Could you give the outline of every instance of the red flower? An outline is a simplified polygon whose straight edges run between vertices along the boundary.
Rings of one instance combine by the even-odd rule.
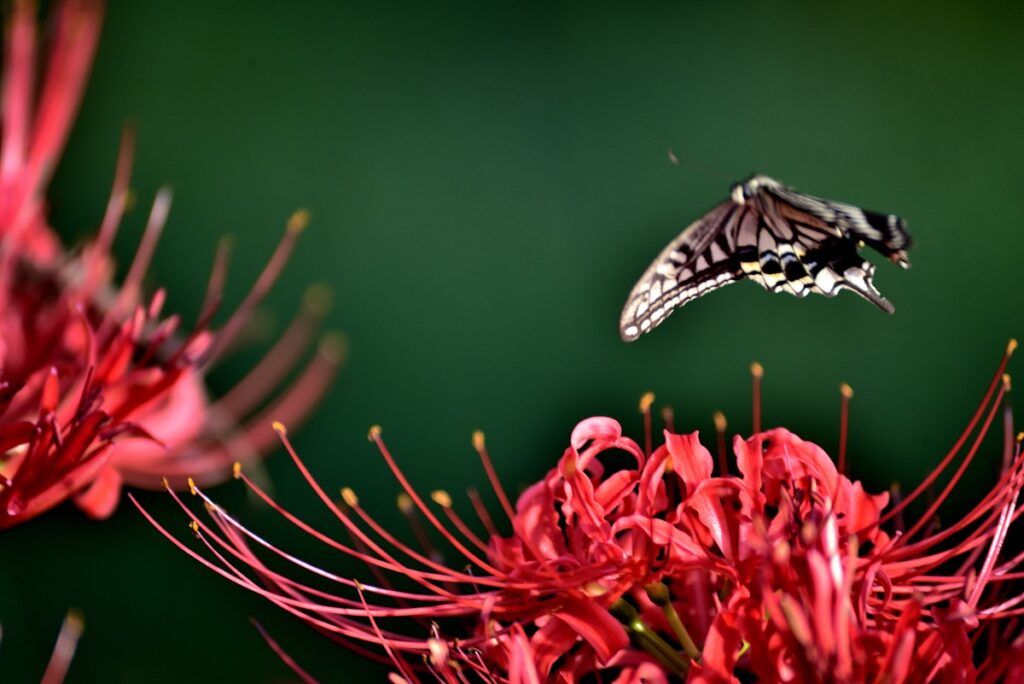
[[[291,447],[282,424],[274,425],[304,479],[348,533],[349,541],[336,539],[282,509],[238,468],[237,476],[293,525],[332,548],[367,563],[376,583],[356,582],[300,560],[254,533],[195,487],[214,522],[193,517],[192,528],[208,553],[200,553],[171,535],[143,512],[169,539],[205,565],[355,649],[390,660],[398,671],[393,680],[417,681],[423,668],[438,681],[460,682],[469,673],[491,682],[578,682],[593,675],[615,682],[738,682],[740,674],[766,681],[1000,681],[1020,674],[1024,639],[1017,617],[1024,614],[1023,555],[1005,558],[1002,548],[1019,513],[1015,503],[1024,481],[1024,460],[1019,443],[1008,439],[1001,479],[965,518],[943,530],[929,525],[974,456],[999,411],[1008,382],[1001,378],[1012,344],[980,407],[955,447],[918,489],[890,507],[889,494],[870,495],[839,471],[824,450],[780,427],[734,441],[736,475],[714,471],[714,459],[695,434],[664,433],[665,442],[652,451],[623,436],[619,423],[609,418],[590,418],[577,425],[557,466],[521,495],[514,509],[498,481],[479,433],[473,440],[511,526],[512,535],[502,535],[474,493],[470,498],[489,539],[485,542],[454,510],[449,494],[435,491],[431,508],[408,482],[374,427],[369,434],[403,489],[403,507],[411,516],[425,549],[411,549],[365,512],[352,490],[343,490],[344,506],[326,494]],[[898,522],[904,512],[959,456],[963,458],[947,485],[909,530]],[[461,557],[462,571],[440,563],[421,526],[421,519]],[[293,565],[311,577],[296,580],[282,569]],[[641,403],[648,426],[651,397]],[[413,585],[393,582],[393,576],[405,576]],[[438,623],[459,629],[442,635]],[[850,392],[845,388],[843,426]]]
[[[101,21],[101,2],[65,0],[55,7],[45,75],[35,94],[35,8],[33,2],[16,2],[8,25],[0,147],[0,454],[0,529],[28,520],[72,496],[93,517],[107,517],[117,505],[121,483],[158,489],[165,474],[173,486],[185,487],[187,472],[209,484],[227,478],[234,460],[250,460],[270,448],[273,441],[252,426],[266,424],[262,414],[251,416],[296,365],[307,346],[322,306],[308,306],[257,369],[222,400],[211,402],[203,385],[203,374],[235,342],[251,314],[278,275],[307,216],[300,212],[293,218],[280,245],[246,299],[222,327],[210,330],[226,271],[226,251],[219,253],[199,322],[183,334],[178,316],[162,316],[163,291],[144,301],[141,285],[170,207],[170,192],[162,191],[155,200],[142,241],[123,285],[115,287],[110,249],[127,201],[132,149],[131,135],[125,137],[108,206],[97,239],[76,252],[65,252],[46,220],[43,192],[61,150],[86,81]],[[287,412],[300,420],[323,392],[339,359],[337,343],[328,341],[291,387],[283,392],[268,410]]]

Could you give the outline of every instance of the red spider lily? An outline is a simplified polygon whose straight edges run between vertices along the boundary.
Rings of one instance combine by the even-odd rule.
[[[3,85],[3,122],[0,155],[0,455],[0,529],[21,523],[72,497],[91,517],[104,518],[116,508],[122,483],[157,489],[166,475],[173,486],[185,487],[187,472],[210,484],[227,478],[236,459],[252,460],[276,443],[253,426],[266,424],[262,406],[301,360],[324,309],[315,295],[282,338],[248,377],[219,401],[210,401],[203,383],[204,373],[229,349],[280,272],[307,217],[299,211],[289,223],[285,236],[245,300],[220,329],[210,329],[226,274],[227,250],[218,253],[202,313],[192,330],[181,333],[179,316],[162,316],[163,290],[144,301],[141,286],[170,207],[170,193],[162,190],[154,202],[144,236],[122,286],[114,286],[111,246],[126,207],[133,138],[127,134],[120,154],[111,197],[96,240],[74,253],[64,251],[45,219],[42,193],[65,140],[89,70],[102,15],[101,2],[66,0],[55,7],[45,75],[33,99],[36,31],[34,3],[16,1],[7,28],[7,49]],[[288,413],[300,421],[324,391],[341,356],[337,341],[327,341],[292,385],[284,390],[266,410]]]
[[[1004,545],[1020,513],[1015,504],[1024,482],[1024,460],[1007,405],[1004,468],[997,484],[966,516],[943,530],[931,523],[972,460],[998,414],[1009,383],[1003,372],[1015,344],[1011,344],[980,406],[954,447],[918,488],[891,507],[889,494],[870,495],[841,472],[823,450],[780,427],[733,440],[736,475],[715,471],[714,459],[695,434],[676,434],[669,413],[663,443],[654,449],[649,427],[652,396],[642,400],[646,449],[622,435],[619,423],[607,417],[590,418],[577,425],[557,466],[511,504],[494,471],[480,433],[473,441],[513,532],[503,536],[475,493],[469,498],[489,539],[483,540],[455,510],[447,492],[433,492],[431,507],[412,487],[374,427],[369,434],[403,490],[401,505],[459,555],[465,571],[441,564],[426,540],[422,551],[405,544],[370,515],[347,488],[338,503],[321,488],[292,447],[282,424],[274,425],[300,473],[349,536],[340,540],[284,510],[238,467],[236,473],[256,495],[305,534],[368,565],[375,583],[356,581],[305,562],[255,533],[194,486],[213,522],[202,522],[176,494],[205,553],[179,540],[142,512],[174,544],[225,578],[256,593],[350,648],[394,663],[393,681],[419,681],[423,675],[442,681],[545,682],[610,681],[621,682],[738,682],[740,676],[771,682],[1009,681],[1024,674],[1024,636],[1018,618],[1024,614],[1024,554],[1005,558]],[[954,473],[916,523],[906,530],[899,520],[959,460]],[[760,416],[760,367],[755,368],[755,416]],[[843,387],[843,433],[851,391]],[[309,575],[298,580],[287,569]]]

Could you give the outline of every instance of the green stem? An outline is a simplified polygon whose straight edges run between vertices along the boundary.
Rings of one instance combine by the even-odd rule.
[[[671,601],[669,589],[664,583],[659,582],[650,584],[645,587],[648,596],[654,604],[661,607],[674,634],[685,652],[691,660],[699,661],[701,653],[683,625],[677,611]]]
[[[690,664],[662,638],[645,624],[634,607],[622,598],[613,603],[609,610],[626,628],[630,635],[631,640],[640,648],[648,653],[675,674],[685,678]]]

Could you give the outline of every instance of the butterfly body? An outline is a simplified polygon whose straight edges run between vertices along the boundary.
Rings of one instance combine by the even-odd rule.
[[[659,325],[673,310],[708,292],[740,279],[750,279],[772,292],[785,292],[802,298],[811,292],[833,297],[842,289],[851,289],[889,314],[895,309],[871,284],[875,267],[860,257],[858,247],[869,246],[905,268],[910,267],[905,251],[911,245],[905,222],[897,216],[867,211],[854,206],[799,193],[766,176],[758,174],[732,187],[730,197],[689,226],[660,253],[631,291],[620,319],[620,335],[628,342]]]

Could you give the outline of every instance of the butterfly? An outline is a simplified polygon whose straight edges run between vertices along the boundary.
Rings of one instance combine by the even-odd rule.
[[[851,290],[890,314],[895,309],[872,284],[874,266],[862,258],[857,250],[866,244],[904,268],[910,268],[906,252],[912,243],[904,220],[896,216],[879,213],[797,192],[766,176],[756,175],[732,186],[730,197],[690,225],[658,255],[630,292],[620,318],[620,336],[630,342],[661,324],[673,311],[692,300],[725,285],[747,277],[772,292],[787,292],[801,298],[812,292],[832,297],[843,289]]]

